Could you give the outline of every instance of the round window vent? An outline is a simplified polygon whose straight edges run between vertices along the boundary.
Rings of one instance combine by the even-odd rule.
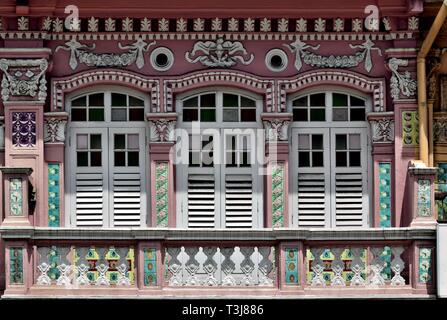
[[[158,47],[152,51],[150,58],[151,62],[151,64],[155,70],[160,71],[165,71],[169,70],[172,66],[174,62],[174,56],[171,50],[165,47]]]
[[[288,64],[288,59],[287,55],[283,50],[279,49],[271,49],[266,55],[265,62],[268,69],[275,72],[279,72],[285,70]]]

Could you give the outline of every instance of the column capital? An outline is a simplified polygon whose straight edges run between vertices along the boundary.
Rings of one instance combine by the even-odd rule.
[[[157,142],[174,142],[174,131],[177,119],[177,113],[147,113],[146,117],[150,124],[150,143]]]

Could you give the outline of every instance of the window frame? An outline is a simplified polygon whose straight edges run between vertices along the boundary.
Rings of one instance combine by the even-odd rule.
[[[82,133],[93,134],[100,132],[107,140],[108,144],[103,153],[102,158],[107,157],[108,171],[101,167],[95,167],[99,170],[102,169],[107,188],[107,194],[104,196],[103,203],[109,207],[104,211],[103,218],[103,224],[97,228],[113,227],[113,193],[108,187],[113,184],[113,169],[112,171],[113,161],[112,155],[113,151],[113,135],[121,130],[120,133],[129,134],[138,133],[142,135],[142,141],[140,145],[144,146],[144,150],[138,150],[141,154],[139,159],[144,161],[139,166],[143,181],[141,185],[141,203],[142,207],[140,218],[140,227],[148,226],[150,222],[150,178],[150,170],[150,162],[148,148],[149,125],[145,114],[149,112],[150,102],[150,96],[144,93],[124,86],[112,85],[100,85],[86,88],[67,94],[65,98],[65,110],[69,115],[69,119],[67,125],[67,141],[64,149],[65,159],[69,159],[76,158],[76,154],[72,153],[76,151],[76,134]],[[111,92],[133,96],[144,101],[144,117],[143,121],[111,121]],[[95,94],[96,93],[104,93],[104,121],[71,121],[71,102],[76,99],[85,95]],[[76,201],[76,190],[75,192],[76,175],[75,171],[77,166],[76,162],[70,163],[68,160],[65,165],[65,188],[64,205],[66,214],[65,217],[65,226],[76,227],[76,209],[73,205]]]
[[[331,168],[335,165],[335,150],[335,146],[331,146],[333,134],[335,139],[335,132],[340,133],[340,130],[344,130],[343,134],[361,133],[365,142],[361,147],[366,149],[360,153],[366,156],[366,176],[366,181],[364,184],[368,190],[366,197],[368,200],[366,205],[367,211],[363,213],[363,223],[361,228],[365,228],[370,226],[373,220],[373,205],[374,201],[373,182],[373,163],[370,127],[367,117],[368,113],[372,111],[372,97],[364,94],[352,89],[335,86],[318,86],[310,89],[301,91],[291,94],[287,97],[287,108],[288,112],[293,113],[293,101],[297,99],[308,95],[320,93],[325,93],[326,109],[326,121],[290,121],[290,137],[289,141],[290,151],[289,156],[290,164],[289,177],[291,193],[289,199],[289,218],[291,222],[291,227],[296,228],[304,228],[299,226],[298,199],[297,179],[299,170],[298,163],[298,147],[294,141],[298,139],[298,134],[304,133],[313,134],[324,133],[330,140],[323,145],[328,144],[326,157],[330,157],[328,167],[322,167],[325,177],[330,179],[326,183],[329,187],[329,201],[331,208],[325,212],[325,228],[342,228],[335,226],[336,213],[334,208],[332,208],[335,196],[333,188],[331,175],[335,175]],[[333,121],[332,114],[333,106],[327,107],[332,98],[332,93],[338,93],[350,95],[365,100],[365,121]],[[348,122],[349,127],[345,126]]]
[[[177,127],[187,131],[189,136],[192,132],[194,122],[183,122],[183,101],[195,97],[193,96],[212,93],[216,93],[216,122],[200,122],[200,127],[201,131],[210,129],[219,131],[220,144],[223,149],[225,145],[225,131],[229,129],[240,129],[243,135],[244,129],[263,129],[261,118],[264,100],[261,96],[243,90],[225,87],[214,87],[194,90],[177,95],[175,104],[178,115]],[[181,163],[176,165],[176,207],[178,208],[176,214],[176,222],[178,228],[188,228],[188,175],[192,174],[203,173],[213,174],[215,178],[215,193],[219,195],[215,199],[215,217],[214,228],[209,230],[225,228],[225,178],[227,174],[237,174],[244,171],[241,175],[247,175],[249,168],[253,179],[252,185],[254,200],[251,229],[256,229],[263,228],[264,224],[263,204],[264,198],[264,194],[263,177],[259,176],[258,171],[260,166],[255,160],[254,165],[247,167],[232,167],[226,168],[223,162],[212,167],[190,167]],[[239,121],[237,122],[223,122],[223,93],[239,95],[254,100],[256,108],[256,121],[250,122]],[[224,150],[216,150],[213,145],[213,157],[218,156],[223,160],[225,156]],[[251,156],[256,160],[256,153],[253,152]],[[256,141],[257,137],[255,132],[254,140]],[[215,136],[212,141],[217,141]],[[257,154],[262,151],[256,150]],[[182,148],[183,151],[188,148]],[[239,106],[238,110],[242,110]]]

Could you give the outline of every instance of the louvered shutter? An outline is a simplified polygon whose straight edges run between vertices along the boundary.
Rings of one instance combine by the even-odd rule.
[[[339,173],[335,174],[335,210],[336,226],[345,227],[362,226],[363,222],[363,213],[364,209],[363,204],[363,179],[361,171],[360,173]]]
[[[129,174],[131,173],[113,173],[113,226],[140,226],[142,203],[142,199],[141,195],[142,189],[141,187],[142,181],[141,177],[139,173]]]
[[[367,149],[366,135],[364,129],[350,128],[333,128],[331,131],[331,143],[333,147],[331,148],[333,161],[331,161],[331,173],[332,180],[331,184],[332,192],[332,199],[331,203],[332,211],[332,225],[336,227],[361,227],[367,225],[367,218],[369,209],[367,177],[368,165],[366,147]],[[337,166],[336,159],[336,153],[335,140],[337,134],[346,135],[348,136],[353,134],[360,136],[361,158],[359,166]]]
[[[251,174],[226,174],[225,179],[225,197],[224,201],[225,207],[225,228],[251,228],[253,225],[253,214],[254,204],[253,179]]]
[[[327,189],[326,187],[327,183],[324,173],[298,173],[298,224],[302,227],[324,227],[325,225],[327,209]]]
[[[109,183],[111,194],[110,212],[111,210],[111,225],[119,227],[138,227],[142,225],[142,215],[145,209],[145,187],[143,178],[145,165],[144,158],[145,151],[144,144],[145,140],[144,135],[144,129],[128,128],[124,129],[120,128],[110,128],[109,131],[110,169],[111,175]],[[138,152],[138,165],[129,165],[129,154],[126,155],[124,165],[117,166],[114,157],[114,135],[125,135],[125,152],[128,153],[128,151]],[[138,149],[130,149],[128,143],[128,137],[131,135],[138,138]]]
[[[187,205],[188,219],[187,223],[189,228],[215,228],[216,213],[216,180],[214,174],[189,174],[187,180]]]
[[[106,207],[104,184],[105,184],[104,174],[100,173],[76,173],[75,186],[76,193],[75,200],[76,225],[82,227],[101,227],[103,224],[104,210]]]
[[[106,168],[108,167],[107,138],[107,129],[75,129],[70,136],[68,157],[69,161],[73,166],[75,174],[69,175],[71,183],[71,189],[74,195],[70,197],[71,209],[74,214],[74,225],[81,227],[103,227],[105,218],[108,207],[108,173]],[[91,166],[91,160],[87,160],[87,163],[79,164],[77,156],[77,150],[78,136],[82,136],[87,137],[87,144],[89,145],[90,135],[101,135],[101,166]],[[83,152],[89,152],[89,147],[83,149],[79,149]]]
[[[330,227],[330,174],[329,170],[330,164],[330,147],[329,149],[330,138],[328,129],[320,129],[316,130],[310,129],[295,129],[292,138],[293,161],[294,165],[292,170],[294,179],[292,188],[295,195],[293,201],[294,215],[297,216],[297,223],[299,227],[311,228],[326,227]],[[309,166],[299,166],[299,150],[300,152],[299,139],[299,135],[309,136],[309,148],[304,149],[309,151]],[[322,152],[323,157],[322,162],[319,166],[315,165],[312,154],[313,150],[311,147],[312,135],[317,135],[322,136],[322,149],[318,149],[318,152]]]

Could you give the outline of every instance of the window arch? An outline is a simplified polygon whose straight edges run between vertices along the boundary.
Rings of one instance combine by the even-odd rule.
[[[179,113],[178,126],[186,131],[185,141],[188,146],[184,151],[187,155],[182,158],[188,161],[177,161],[177,202],[178,212],[177,220],[180,227],[197,228],[256,228],[262,226],[262,181],[259,176],[256,155],[258,145],[257,134],[257,129],[263,127],[259,117],[262,109],[262,99],[247,92],[225,88],[214,88],[209,90],[191,92],[177,97],[176,105]],[[196,125],[200,125],[199,130],[195,129]]]
[[[293,114],[291,160],[292,192],[292,220],[294,225],[300,227],[364,227],[368,225],[370,204],[369,195],[371,189],[368,183],[371,164],[366,116],[371,104],[370,98],[360,95],[356,92],[333,87],[327,87],[323,89],[319,88],[292,96],[288,99],[288,107]]]
[[[145,116],[148,106],[149,98],[138,92],[115,86],[104,86],[80,91],[67,96],[65,109],[69,111],[68,142],[66,149],[67,166],[67,211],[72,213],[67,224],[75,226],[92,227],[99,227],[126,226],[133,227],[146,225],[147,199],[146,190],[149,190],[147,175],[146,137],[148,132]]]

